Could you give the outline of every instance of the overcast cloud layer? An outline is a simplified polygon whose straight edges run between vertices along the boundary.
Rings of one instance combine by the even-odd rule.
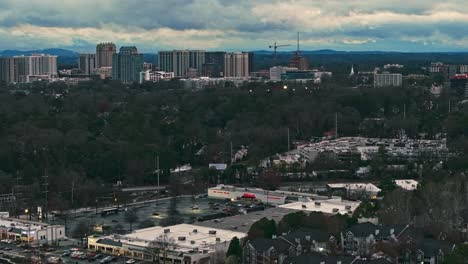
[[[468,51],[468,11],[466,7],[466,0],[437,1],[433,0],[320,0],[166,0],[0,0],[0,49],[22,49],[65,48],[81,51],[92,51],[96,43],[111,41],[119,45],[135,45],[143,52],[155,52],[162,49],[191,48],[213,50],[253,50],[266,49],[271,42],[295,45],[296,32],[301,31],[301,48],[310,50],[327,48],[345,50],[430,51]]]

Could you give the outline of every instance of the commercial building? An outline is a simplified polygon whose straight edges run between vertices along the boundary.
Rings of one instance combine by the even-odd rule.
[[[144,82],[150,81],[151,82],[156,82],[166,80],[170,80],[174,78],[174,74],[173,72],[153,71],[148,70],[140,72],[140,77],[139,82],[140,84]]]
[[[431,74],[435,74],[442,73],[444,69],[444,64],[441,62],[434,62],[436,63],[431,63],[430,68],[429,66],[429,71]]]
[[[411,191],[416,190],[419,184],[416,180],[410,179],[405,179],[403,180],[395,180],[395,185],[405,190]]]
[[[387,64],[382,67],[385,69],[403,69],[404,67],[404,65],[398,64]]]
[[[444,76],[446,80],[447,80],[456,75],[459,73],[459,66],[457,65],[445,65],[444,70]]]
[[[297,68],[281,66],[270,67],[270,80],[273,81],[281,81],[282,77],[282,75],[286,73],[288,71],[296,71],[299,69]]]
[[[459,72],[460,74],[464,74],[468,73],[468,65],[460,65],[459,68]]]
[[[225,53],[227,52],[206,52],[205,55],[205,62],[202,67],[202,76],[213,78],[219,78],[224,76],[224,65]]]
[[[371,183],[336,183],[332,184],[327,184],[328,189],[331,191],[342,191],[347,195],[357,195],[368,196],[372,198],[376,198],[381,189]]]
[[[0,57],[0,82],[12,83],[17,82],[18,82],[18,73],[16,69],[16,66],[15,59],[10,57]]]
[[[96,73],[96,55],[94,54],[80,54],[79,57],[78,66],[82,74],[87,75],[91,75]]]
[[[449,153],[447,148],[446,139],[434,140],[399,139],[372,138],[356,137],[345,137],[331,140],[325,140],[318,142],[300,146],[298,148],[299,154],[310,162],[314,161],[321,153],[330,154],[341,160],[348,160],[354,158],[359,158],[362,160],[372,160],[378,152],[380,148],[384,148],[387,158],[394,159],[400,159],[411,160],[419,158],[438,160],[447,158]]]
[[[284,204],[290,202],[320,200],[328,199],[328,197],[324,197],[313,194],[308,193],[304,193],[284,191],[270,191],[257,188],[247,188],[237,187],[226,185],[220,185],[208,189],[208,197],[212,198],[221,199],[237,200],[238,199],[250,199],[260,201],[264,203],[271,204]]]
[[[107,67],[112,67],[113,65],[113,57],[116,52],[116,47],[114,43],[101,43],[96,46],[96,68]]]
[[[180,79],[185,89],[198,90],[204,89],[207,88],[222,88],[227,86],[228,84],[231,88],[233,86],[238,87],[245,83],[246,80],[243,78],[216,78],[204,77],[200,77],[198,78]]]
[[[152,71],[153,69],[153,65],[152,63],[144,62],[143,65],[143,71],[148,71],[146,70]]]
[[[108,79],[112,77],[112,67],[100,67],[95,70],[96,75],[98,75],[100,79],[105,80],[103,79]]]
[[[248,78],[249,76],[249,53],[245,52],[230,52],[225,54],[224,69],[224,76],[227,77]]]
[[[254,52],[248,52],[248,59],[249,63],[248,61],[249,74],[254,72],[255,70],[255,56]]]
[[[375,88],[386,87],[398,87],[402,86],[402,82],[403,78],[402,79],[402,74],[397,74],[384,73],[380,74],[374,74],[374,86]]]
[[[467,97],[468,99],[468,74],[456,74],[450,78],[450,88],[458,94],[460,95],[464,95],[466,99]]]
[[[33,54],[29,56],[17,56],[13,57],[14,59],[16,73],[15,73],[18,77],[18,82],[27,83],[38,80],[48,80],[53,78],[57,76],[57,56],[48,55],[44,54]]]
[[[314,80],[315,78],[315,74],[313,71],[303,70],[294,70],[292,71],[287,71],[281,76],[282,80],[292,80],[297,81],[301,80],[306,81]]]
[[[231,240],[235,237],[242,239],[247,236],[247,233],[188,224],[181,224],[167,227],[154,227],[138,230],[126,235],[115,235],[103,237],[98,237],[92,236],[88,238],[88,249],[114,255],[121,255],[140,260],[150,261],[159,259],[163,263],[179,263],[183,264],[212,263],[222,263]],[[151,254],[150,250],[148,250],[152,243],[158,244],[163,241],[172,241],[166,250],[160,250],[157,256]]]
[[[50,225],[42,223],[35,222],[9,218],[0,218],[0,239],[11,239],[17,241],[30,242],[28,243],[55,245],[60,241],[66,239],[65,232],[65,227],[60,225]]]
[[[114,54],[113,58],[112,75],[113,80],[120,80],[125,83],[139,82],[140,78],[140,73],[143,69],[143,54],[139,54],[137,48],[133,46],[129,47],[121,47],[118,54]]]
[[[174,72],[175,77],[184,78],[189,76],[190,69],[196,69],[197,75],[201,75],[204,62],[205,64],[205,51],[201,50],[175,50],[171,51],[159,51],[159,70],[167,72]]]
[[[331,214],[352,215],[361,202],[359,201],[351,201],[343,200],[340,198],[331,198],[333,199],[319,200],[304,202],[298,202],[285,204],[279,206],[280,208],[298,211],[313,212],[320,212],[326,214]]]

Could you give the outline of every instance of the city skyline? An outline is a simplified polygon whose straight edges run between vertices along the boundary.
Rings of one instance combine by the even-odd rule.
[[[241,50],[265,50],[274,42],[293,45],[282,50],[291,51],[295,49],[296,32],[301,32],[301,49],[308,50],[330,49],[350,51],[361,51],[370,50],[411,52],[468,51],[468,39],[467,35],[468,13],[460,10],[464,1],[454,0],[445,2],[433,1],[374,1],[370,3],[361,1],[328,1],[324,2],[303,0],[277,1],[250,1],[244,0],[233,3],[223,0],[176,0],[156,4],[152,1],[144,0],[136,5],[132,2],[115,0],[89,1],[55,1],[0,0],[1,7],[0,14],[0,50],[12,49],[27,50],[50,48],[62,48],[82,52],[93,52],[96,44],[102,42],[113,42],[121,46],[136,46],[144,53],[154,53],[159,50],[176,49],[195,49],[236,51]]]

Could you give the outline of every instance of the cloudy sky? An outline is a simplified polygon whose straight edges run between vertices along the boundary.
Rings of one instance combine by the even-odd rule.
[[[465,0],[261,0],[0,0],[0,49],[18,49],[65,48],[80,51],[92,51],[96,43],[111,41],[119,45],[135,45],[143,52],[155,52],[162,49],[201,48],[209,50],[253,50],[266,49],[269,44],[275,41],[282,44],[295,44],[296,32],[301,32],[301,45],[303,49],[372,50],[399,51],[468,51],[468,11]]]

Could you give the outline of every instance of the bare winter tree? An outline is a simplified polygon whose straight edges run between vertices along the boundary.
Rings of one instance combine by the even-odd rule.
[[[169,252],[175,250],[177,245],[175,239],[171,237],[166,234],[162,234],[152,241],[149,244],[147,248],[148,253],[152,256],[152,259],[154,263],[161,263],[160,260],[162,256],[162,263],[166,263]]]
[[[412,194],[403,190],[397,189],[391,193],[387,194],[384,199],[380,211],[378,212],[379,218],[383,223],[388,224],[395,224],[408,223],[411,221],[411,217],[412,203],[413,199]]]

